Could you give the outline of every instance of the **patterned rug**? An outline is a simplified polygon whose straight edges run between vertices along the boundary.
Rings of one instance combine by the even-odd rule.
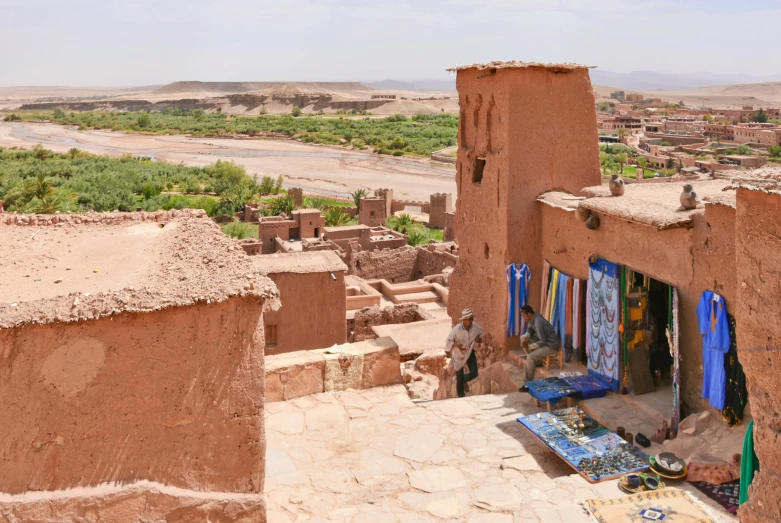
[[[727,510],[731,514],[736,515],[739,507],[739,499],[740,481],[736,480],[719,485],[703,482],[689,482],[695,487]]]
[[[702,504],[685,492],[673,489],[665,489],[660,491],[647,492],[619,498],[609,499],[594,499],[586,500],[585,504],[596,521],[603,523],[626,523],[631,522],[644,523],[653,522],[676,523],[715,523],[716,519],[712,518],[705,510]]]

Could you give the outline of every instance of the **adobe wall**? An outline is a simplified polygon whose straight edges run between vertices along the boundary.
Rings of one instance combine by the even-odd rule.
[[[696,216],[693,229],[679,228],[661,231],[656,228],[600,215],[600,228],[592,231],[576,218],[574,212],[539,204],[541,209],[543,246],[542,257],[564,273],[583,280],[588,278],[589,257],[594,256],[623,265],[678,288],[680,301],[679,312],[681,363],[681,396],[686,408],[681,416],[707,408],[707,403],[700,398],[702,383],[702,340],[698,327],[696,309],[704,289],[715,291],[724,297],[733,315],[736,306],[734,236],[731,224],[734,220],[734,208],[720,205],[707,205],[705,215]],[[541,290],[536,290],[532,299],[539,304]]]
[[[754,442],[761,469],[749,489],[749,501],[740,508],[739,515],[741,522],[762,523],[781,520],[781,454],[779,448],[781,429],[781,337],[781,276],[781,257],[779,248],[781,235],[781,195],[743,189],[737,189],[736,245],[737,257],[738,304],[736,317],[739,357],[746,373],[754,423]]]
[[[0,431],[3,459],[0,492],[22,495],[10,502],[0,497],[0,514],[16,513],[24,521],[29,513],[40,518],[43,509],[53,511],[52,519],[65,517],[58,511],[78,503],[61,499],[47,502],[50,491],[83,487],[91,513],[105,512],[103,521],[120,521],[137,512],[111,513],[105,485],[110,482],[134,485],[145,479],[171,488],[161,494],[129,493],[136,502],[124,504],[141,513],[175,515],[191,520],[207,506],[218,519],[223,510],[228,518],[230,507],[220,501],[240,493],[256,520],[265,521],[263,493],[265,453],[263,422],[264,384],[263,333],[261,323],[262,306],[256,298],[235,297],[224,302],[166,309],[152,313],[125,313],[90,321],[25,326],[0,330],[0,345],[3,363],[0,367],[0,418],[16,420]],[[26,493],[33,492],[43,502],[29,504]]]
[[[430,196],[429,223],[429,228],[441,229],[445,229],[447,219],[445,214],[452,212],[453,208],[452,201],[452,195],[448,193],[436,193]]]
[[[332,273],[326,272],[298,273],[294,272],[271,273],[267,276],[276,284],[280,294],[281,307],[276,311],[268,311],[264,316],[265,326],[277,325],[277,342],[275,347],[266,346],[265,353],[270,355],[294,351],[317,349],[346,342],[346,304],[344,272],[336,271]],[[335,276],[336,280],[332,279],[331,274]]]
[[[291,220],[280,220],[268,221],[262,220],[259,224],[259,229],[258,233],[262,246],[262,254],[272,254],[276,251],[276,247],[274,239],[278,237],[279,239],[286,240],[290,240],[290,228],[297,225]]]
[[[376,279],[384,279],[392,283],[412,282],[418,255],[417,249],[408,246],[396,249],[351,252],[353,253],[344,261],[349,267],[348,274],[355,275],[367,280]]]
[[[402,303],[382,308],[378,307],[366,307],[356,311],[354,321],[353,342],[358,342],[370,339],[375,339],[378,337],[372,330],[373,326],[393,324],[401,324],[430,319],[431,315],[415,303]]]
[[[380,198],[365,198],[361,200],[359,210],[359,224],[372,227],[379,226],[384,226],[388,215],[386,212],[386,203],[384,199]]]
[[[417,257],[413,272],[412,279],[419,279],[424,277],[441,273],[445,268],[457,266],[458,256],[449,252],[435,249],[432,245],[429,248],[417,248]]]
[[[488,345],[497,349],[497,355],[488,354],[488,360],[497,361],[505,355],[509,344],[505,334],[507,308],[505,269],[510,262],[528,263],[534,276],[531,283],[532,306],[539,306],[541,259],[541,221],[535,198],[545,190],[560,188],[576,194],[581,188],[600,184],[598,137],[594,99],[587,68],[560,73],[544,68],[500,69],[493,73],[473,69],[459,71],[457,79],[460,107],[458,164],[456,179],[458,190],[455,224],[459,241],[459,261],[451,278],[451,294],[448,310],[451,318],[458,318],[463,307],[471,307],[486,334]],[[475,183],[472,178],[480,157],[486,160],[481,183]]]

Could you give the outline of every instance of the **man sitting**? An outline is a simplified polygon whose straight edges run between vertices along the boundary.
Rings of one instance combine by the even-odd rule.
[[[553,327],[541,314],[535,313],[532,307],[528,305],[521,306],[521,314],[527,325],[526,333],[521,338],[521,346],[526,349],[532,351],[527,354],[525,369],[525,382],[533,381],[536,368],[548,356],[555,354],[560,348],[560,340]],[[529,388],[525,384],[519,390],[519,392],[528,392]]]

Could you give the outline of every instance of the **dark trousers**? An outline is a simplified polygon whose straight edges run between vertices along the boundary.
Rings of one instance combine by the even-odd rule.
[[[457,384],[457,391],[458,397],[464,397],[465,395],[464,384],[478,377],[478,368],[476,354],[473,350],[467,360],[466,365],[456,372]]]

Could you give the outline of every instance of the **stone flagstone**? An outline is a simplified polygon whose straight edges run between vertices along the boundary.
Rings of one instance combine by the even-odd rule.
[[[457,468],[450,466],[442,466],[438,467],[428,467],[418,471],[408,472],[409,480],[411,486],[420,490],[431,493],[458,489],[465,486],[466,482],[463,473]]]

